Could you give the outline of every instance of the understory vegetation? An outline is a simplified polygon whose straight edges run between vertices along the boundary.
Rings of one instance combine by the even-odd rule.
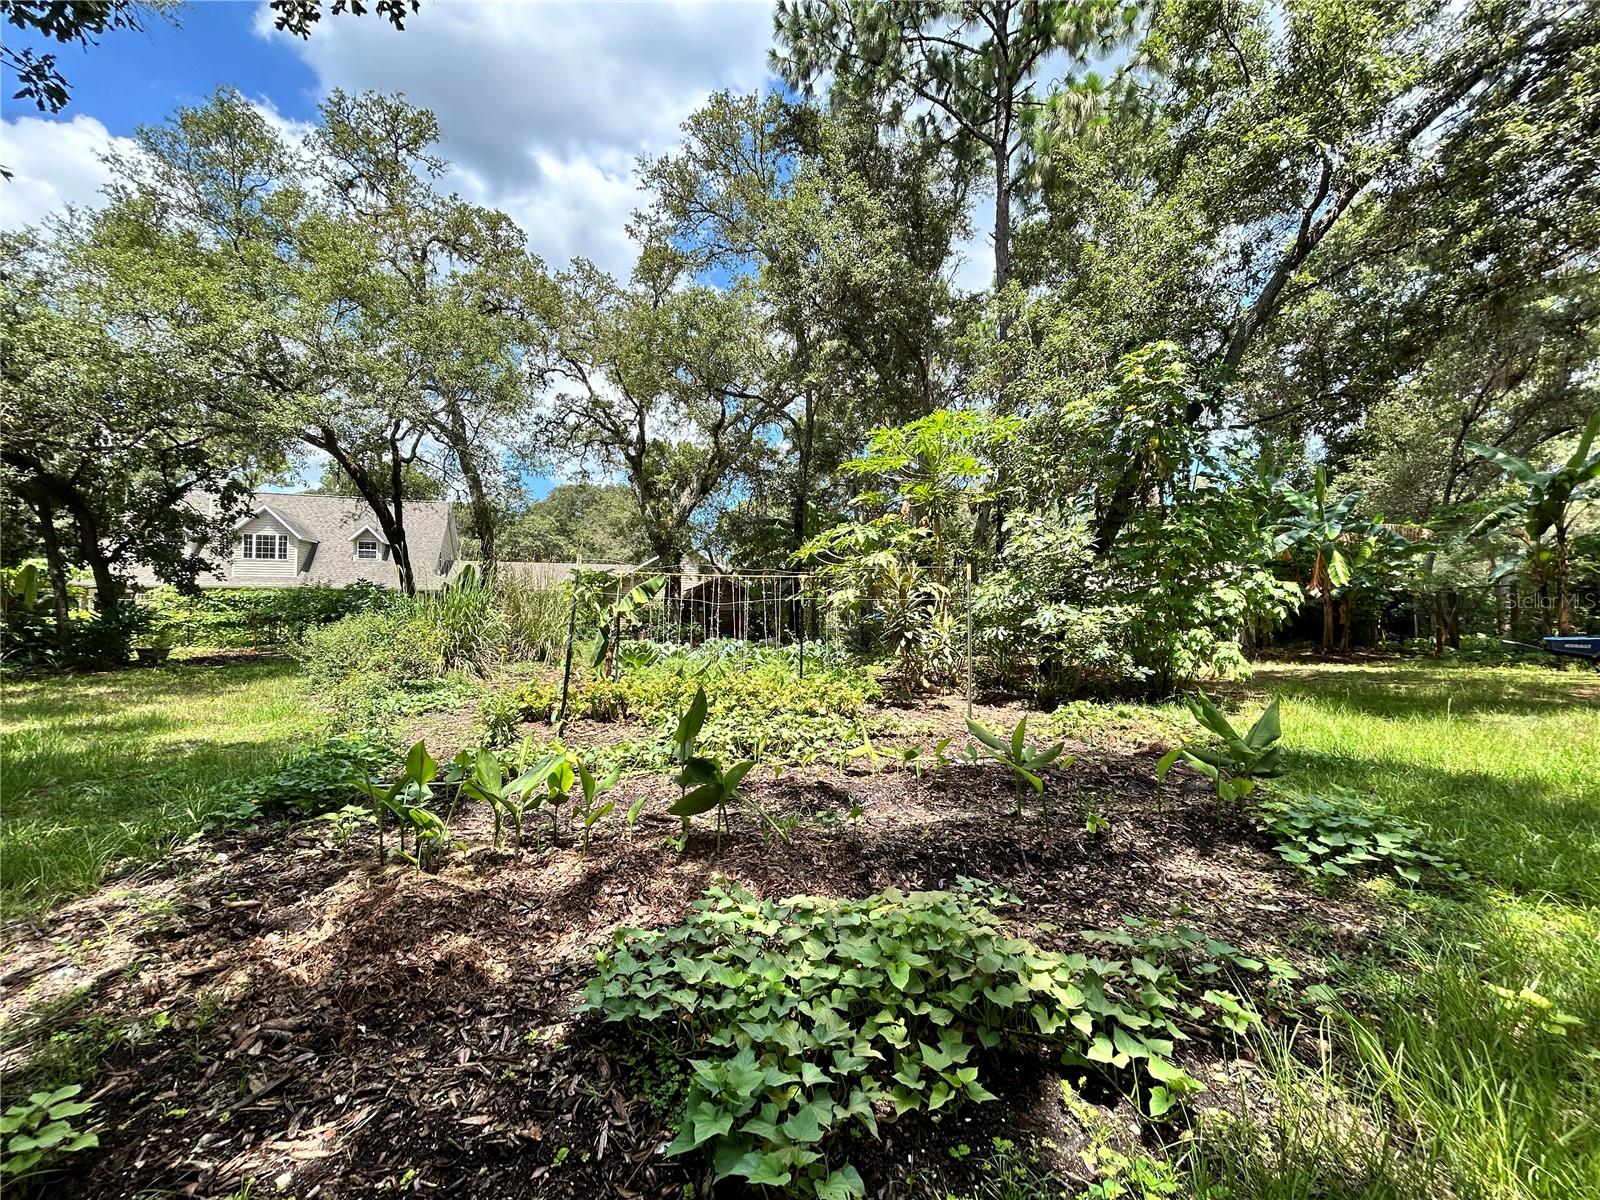
[[[477,98],[572,113],[640,156],[624,182],[579,139],[519,155],[462,106],[339,86],[345,58],[315,56],[318,97],[285,106],[227,85],[136,126],[80,126],[79,152],[104,144],[98,200],[0,233],[0,645],[1,1187],[40,1195],[385,1196],[1031,1200],[1557,1200],[1600,1196],[1600,479],[1600,0],[777,0],[762,67],[716,61],[738,38],[664,37],[650,65],[698,82],[610,71],[622,43],[596,38],[586,88],[482,87]],[[0,64],[43,109],[71,100],[54,52],[167,14],[163,3],[6,4]],[[378,0],[385,24],[449,20],[448,55],[384,55],[362,68],[454,86],[491,7]],[[527,229],[494,205],[520,162],[516,213],[545,213],[552,186],[637,206],[609,230],[577,217]],[[361,2],[272,0],[280,32],[360,17]],[[698,13],[677,3],[630,8],[629,52]],[[570,9],[525,5],[517,20],[573,22]]]
[[[646,1097],[672,1164],[796,1196],[858,1196],[883,1172],[882,1139],[923,1127],[944,1194],[1042,1199],[1062,1195],[1433,1197],[1441,1193],[1567,1200],[1600,1184],[1600,1142],[1587,1116],[1600,1102],[1600,892],[1599,706],[1588,676],[1532,667],[1269,665],[1207,704],[1066,706],[1033,722],[985,708],[967,735],[958,712],[887,706],[869,666],[826,650],[801,685],[790,650],[624,642],[615,679],[586,672],[573,690],[574,724],[553,726],[559,679],[488,676],[441,714],[388,714],[386,731],[328,733],[306,698],[307,673],[291,663],[189,666],[26,683],[7,697],[5,903],[13,915],[91,888],[112,864],[159,859],[192,831],[234,829],[371,862],[372,847],[424,879],[606,856],[655,841],[715,872],[740,861],[745,839],[784,859],[818,839],[850,842],[927,787],[1034,854],[1073,839],[1089,857],[1139,842],[1142,817],[1093,783],[1100,765],[1123,755],[1150,787],[1150,815],[1206,804],[1277,865],[1274,887],[1366,913],[1373,932],[1351,941],[1312,921],[1239,940],[1183,906],[1064,926],[1032,912],[1043,866],[995,883],[947,876],[938,887],[852,895],[752,892],[738,874],[657,927],[614,929],[598,949],[581,1009],[623,1038],[623,1082]],[[24,1019],[13,1045],[36,1047],[15,1069],[33,1093],[95,1083],[95,1060],[74,1048],[152,1038],[99,1016],[70,1020],[41,1047]],[[983,1135],[982,1113],[1014,1104],[1019,1070],[1043,1075],[1078,1143],[1028,1125]],[[431,754],[409,731],[451,714],[478,735],[497,695],[511,724],[500,746]],[[862,795],[826,821],[794,813],[778,788],[810,789],[815,778]],[[92,1158],[104,1118],[87,1109],[62,1138]],[[1132,1144],[1100,1104],[1121,1094],[1146,1132]],[[812,755],[808,712],[825,721],[835,753]],[[1153,747],[1186,747],[1161,786]],[[1064,734],[1075,754],[1047,753]],[[1234,750],[1207,727],[1234,730]]]

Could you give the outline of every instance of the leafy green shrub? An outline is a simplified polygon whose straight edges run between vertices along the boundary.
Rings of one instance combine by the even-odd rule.
[[[1151,1084],[1152,1109],[1201,1086],[1171,1062],[1179,1001],[1148,986],[1153,965],[1054,953],[1008,935],[969,881],[955,892],[887,893],[859,900],[806,897],[761,902],[739,889],[712,888],[684,924],[660,932],[624,930],[597,956],[598,970],[580,1006],[694,1057],[690,1092],[670,1154],[685,1153],[714,1142],[716,1177],[736,1176],[802,1196],[859,1197],[865,1192],[860,1175],[845,1159],[844,1134],[858,1128],[876,1134],[875,1104],[890,1103],[898,1114],[993,1098],[978,1080],[982,1050],[1046,1047],[1071,1064],[1104,1064]]]
[[[1422,830],[1378,808],[1357,794],[1343,789],[1331,789],[1324,793],[1275,792],[1263,798],[1257,809],[1260,828],[1280,839],[1274,848],[1284,860],[1313,877],[1332,878],[1390,872],[1412,885],[1420,883],[1424,874],[1430,872],[1456,882],[1467,878],[1458,863],[1448,860],[1427,838]]]
[[[560,694],[559,684],[538,679],[524,682],[506,690],[486,695],[480,705],[478,723],[485,744],[498,748],[510,746],[517,740],[522,723],[532,721],[552,721]]]
[[[146,626],[146,614],[138,607],[128,603],[112,614],[73,608],[69,611],[64,645],[56,626],[54,605],[43,563],[32,559],[12,568],[0,567],[0,660],[9,665],[48,670],[87,666],[114,666],[127,662],[134,639]]]
[[[189,597],[170,587],[157,588],[140,599],[140,606],[150,614],[152,631],[165,634],[178,643],[230,647],[267,646],[299,641],[313,627],[328,624],[353,614],[386,609],[399,602],[399,594],[365,580],[342,587],[242,588],[210,589]]]
[[[381,778],[394,770],[400,759],[399,745],[387,737],[371,733],[352,733],[334,736],[294,756],[278,770],[249,782],[241,790],[241,798],[268,816],[287,816],[299,819],[314,818],[340,809],[350,802],[352,778]]]
[[[73,1119],[90,1111],[94,1106],[92,1102],[74,1100],[82,1089],[77,1085],[67,1085],[50,1092],[33,1092],[25,1101],[9,1106],[0,1117],[0,1136],[4,1145],[4,1155],[0,1159],[0,1174],[10,1185],[17,1185],[60,1166],[60,1160],[71,1154],[98,1146],[97,1134],[74,1128]]]
[[[301,651],[308,681],[313,691],[350,690],[352,678],[366,685],[378,680],[386,687],[407,680],[432,680],[444,676],[447,664],[445,633],[438,625],[407,606],[387,610],[359,613],[309,631]]]
[[[507,693],[490,692],[480,703],[476,728],[484,745],[496,749],[502,749],[515,743],[519,737],[522,720],[522,710]]]

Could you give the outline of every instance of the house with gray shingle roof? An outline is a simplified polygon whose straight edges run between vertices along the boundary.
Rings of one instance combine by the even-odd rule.
[[[364,581],[388,588],[399,588],[399,574],[390,547],[371,508],[362,499],[297,493],[253,493],[244,516],[234,524],[229,552],[212,551],[220,569],[198,577],[202,588],[326,586],[340,587]],[[456,569],[460,543],[451,504],[446,501],[406,501],[403,514],[407,545],[418,590],[441,589]],[[161,583],[149,568],[140,566],[132,573],[135,585],[151,588]],[[212,503],[212,497],[197,494],[186,501],[197,506]]]

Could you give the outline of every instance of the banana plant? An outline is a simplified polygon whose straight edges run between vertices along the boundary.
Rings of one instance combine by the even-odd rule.
[[[1292,511],[1278,524],[1274,547],[1280,554],[1297,547],[1310,547],[1313,557],[1311,575],[1305,587],[1308,594],[1320,598],[1323,612],[1322,653],[1333,653],[1335,594],[1350,583],[1353,565],[1344,547],[1374,535],[1383,528],[1380,522],[1357,518],[1355,511],[1362,501],[1362,493],[1354,492],[1335,498],[1328,497],[1326,469],[1318,466],[1311,491],[1304,493],[1282,483],[1277,489]]]
[[[1014,816],[1019,819],[1023,816],[1023,784],[1029,785],[1042,797],[1045,792],[1043,772],[1053,765],[1064,770],[1077,760],[1074,755],[1061,760],[1064,746],[1061,742],[1038,750],[1026,745],[1026,715],[1007,736],[1002,737],[971,718],[967,718],[967,727],[991,758],[1004,764],[1012,771],[1014,788],[1015,808]]]
[[[1548,559],[1548,577],[1556,592],[1556,632],[1564,635],[1572,632],[1569,586],[1571,560],[1570,533],[1571,520],[1582,503],[1600,499],[1600,451],[1593,448],[1600,435],[1600,410],[1589,418],[1570,457],[1558,467],[1539,472],[1528,461],[1495,447],[1473,442],[1464,443],[1470,451],[1492,463],[1526,488],[1524,495],[1487,514],[1470,532],[1476,537],[1507,524],[1515,523],[1526,542],[1523,558],[1538,562],[1535,552],[1548,534],[1554,543]]]
[[[1159,789],[1173,765],[1180,761],[1212,781],[1220,799],[1242,803],[1256,787],[1259,780],[1279,777],[1285,772],[1281,764],[1279,701],[1275,697],[1246,733],[1241,735],[1216,705],[1202,692],[1186,700],[1186,705],[1199,723],[1220,740],[1220,745],[1205,745],[1195,742],[1184,743],[1172,749],[1158,761],[1156,773]]]
[[[574,583],[583,608],[597,628],[584,649],[590,670],[602,670],[606,674],[613,674],[618,663],[617,650],[623,635],[637,624],[641,615],[666,587],[668,581],[666,575],[656,575],[624,591],[626,577],[608,572],[579,570]]]

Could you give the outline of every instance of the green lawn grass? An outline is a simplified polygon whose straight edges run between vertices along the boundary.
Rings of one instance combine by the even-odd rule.
[[[1308,790],[1329,785],[1357,788],[1425,826],[1471,871],[1475,882],[1459,895],[1442,897],[1388,890],[1393,933],[1338,974],[1347,1006],[1328,1031],[1341,1049],[1336,1074],[1326,1078],[1287,1057],[1268,1057],[1289,1121],[1199,1142],[1199,1195],[1279,1197],[1483,1197],[1489,1200],[1563,1200],[1600,1195],[1600,676],[1527,667],[1346,666],[1264,667],[1232,707],[1253,715],[1265,693],[1280,696],[1289,785]],[[1549,1019],[1557,1012],[1583,1023],[1565,1027]]]
[[[259,772],[310,736],[323,718],[307,700],[295,663],[270,662],[223,666],[173,664],[163,667],[25,681],[5,680],[0,717],[0,907],[8,913],[41,907],[65,896],[93,890],[112,860],[155,853],[199,828],[230,782]]]
[[[1253,687],[1281,697],[1284,739],[1292,782],[1342,785],[1375,794],[1388,806],[1429,826],[1480,878],[1520,892],[1549,893],[1591,905],[1600,904],[1600,674],[1524,667],[1480,668],[1397,665],[1378,668],[1329,665],[1304,668],[1266,668],[1257,673]]]

